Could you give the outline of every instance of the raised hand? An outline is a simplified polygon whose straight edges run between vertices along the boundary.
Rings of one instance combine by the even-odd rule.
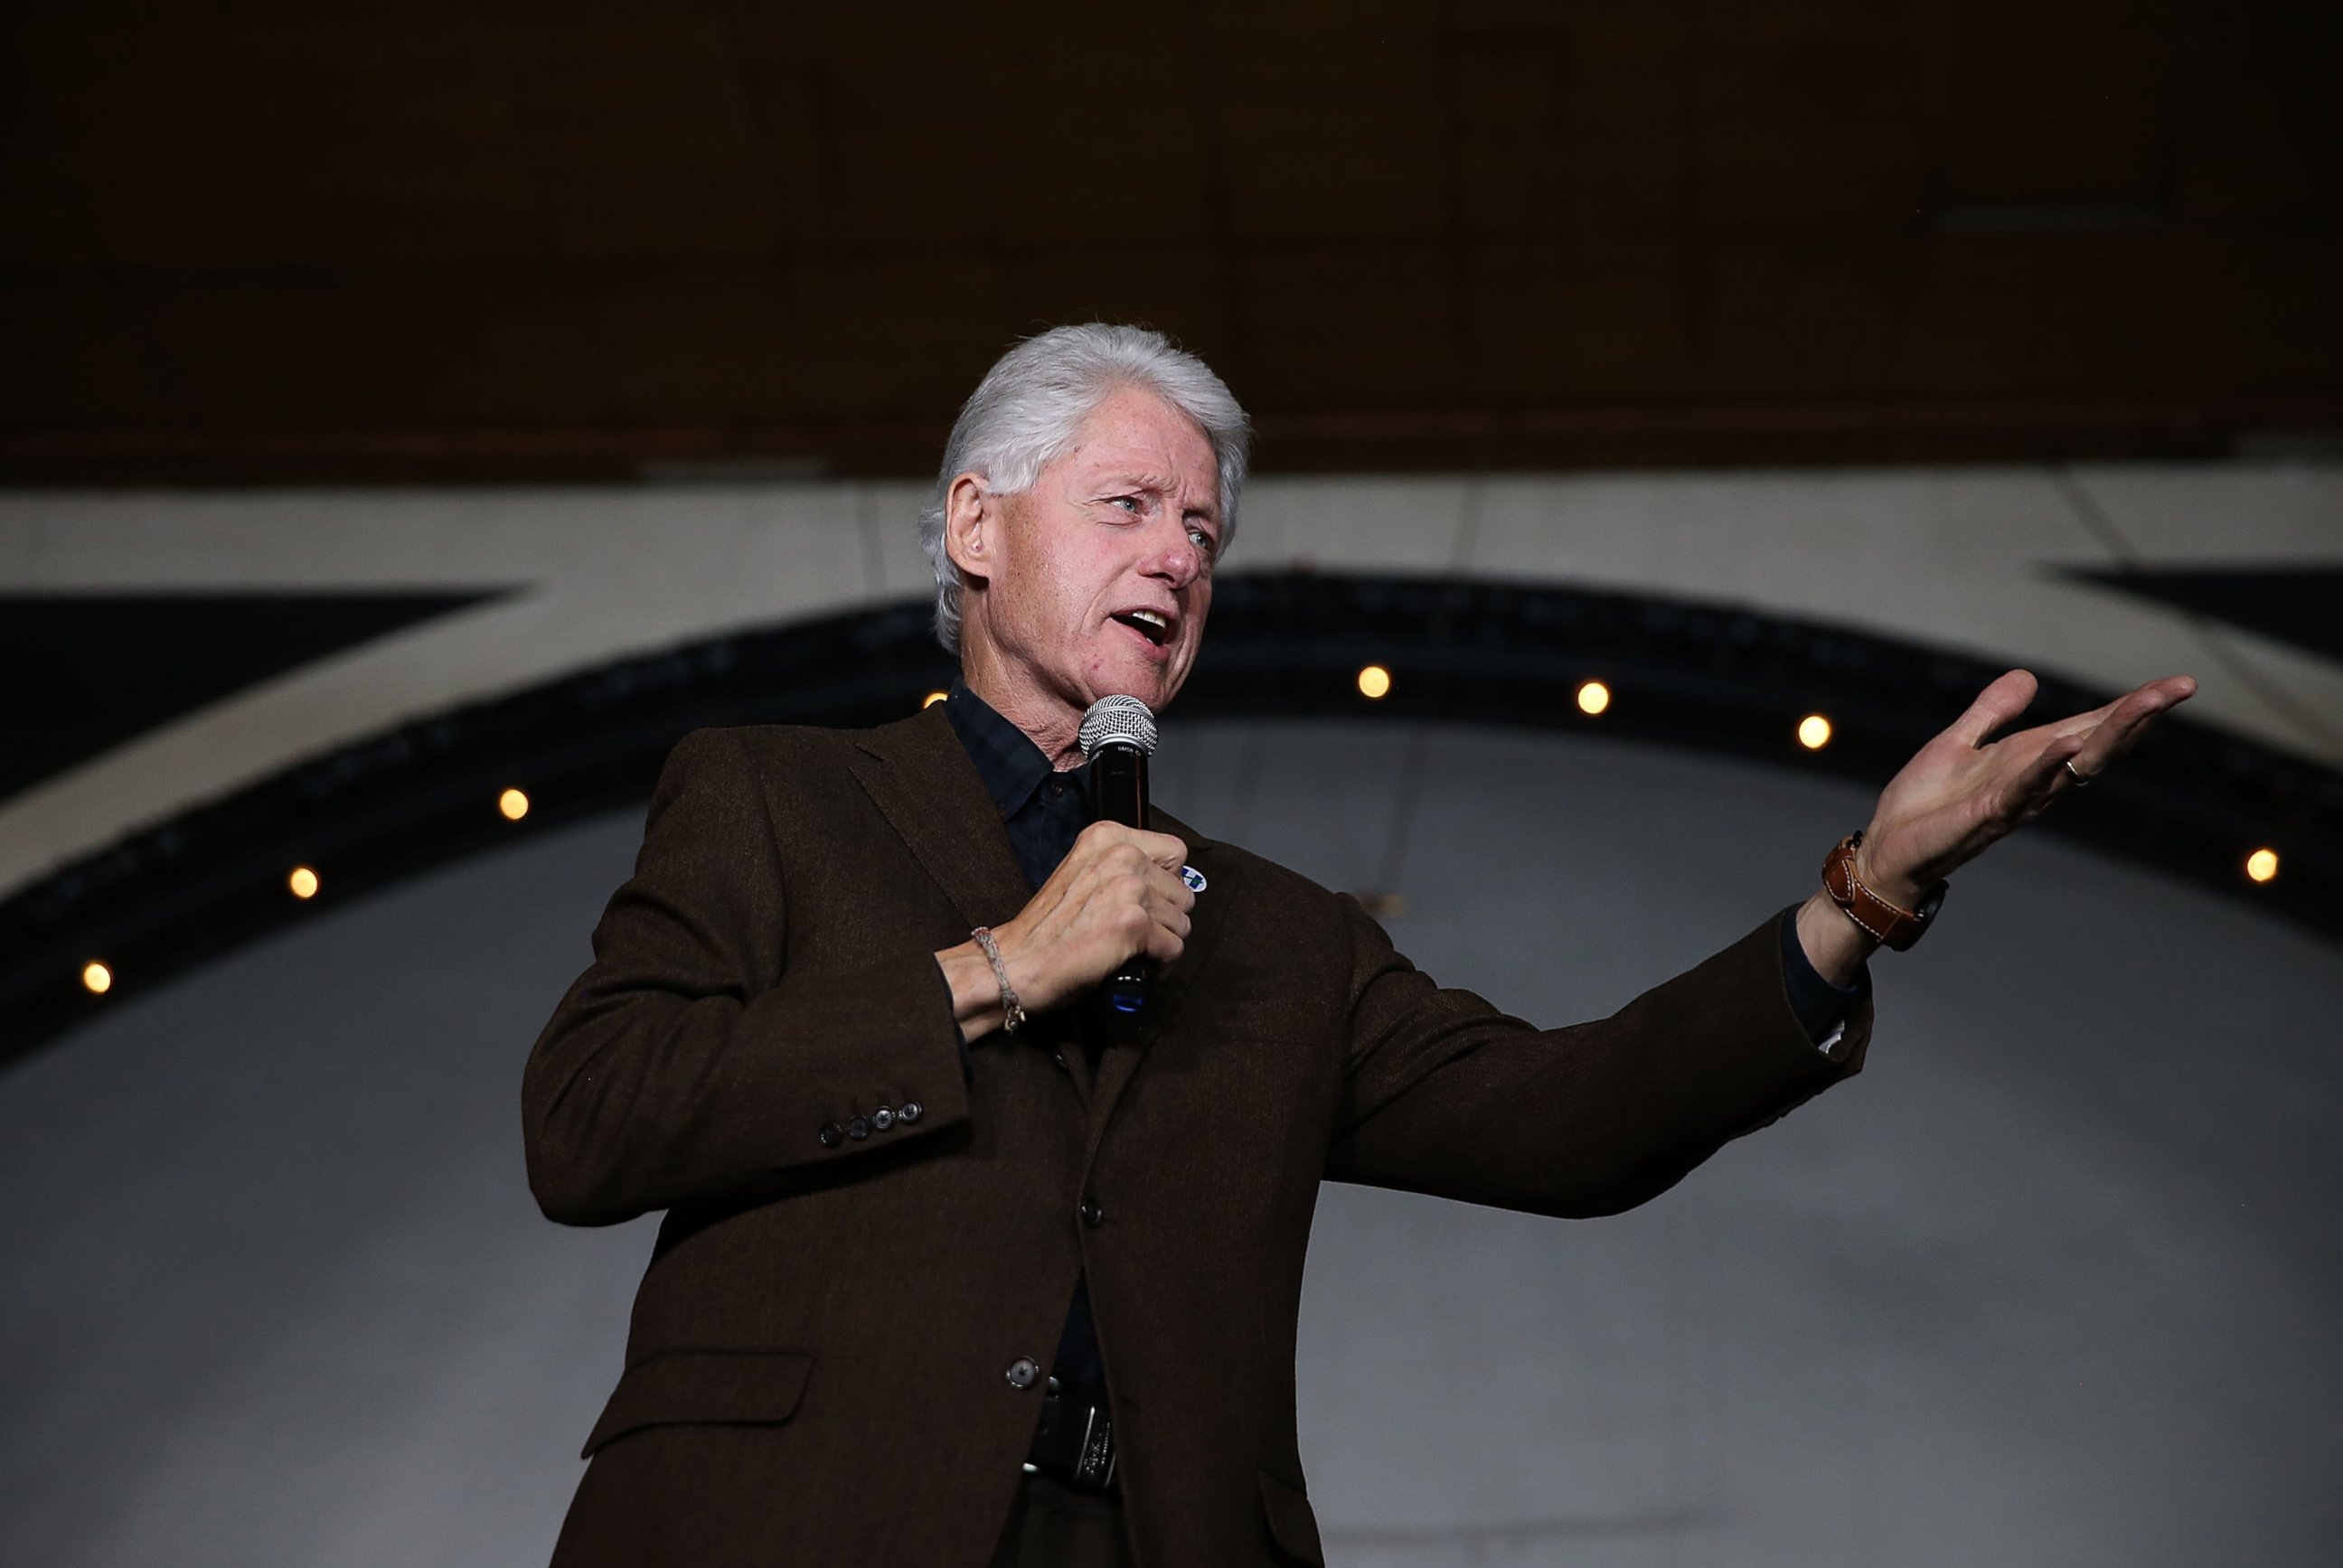
[[[2032,702],[2038,682],[2026,670],[2011,670],[1992,682],[1956,721],[1924,747],[1885,787],[1856,856],[1856,874],[1879,895],[1910,910],[1928,887],[1998,839],[2048,809],[2061,795],[2091,780],[2132,748],[2160,715],[2195,693],[2197,681],[2185,674],[2152,680],[2091,711],[1996,737]]]

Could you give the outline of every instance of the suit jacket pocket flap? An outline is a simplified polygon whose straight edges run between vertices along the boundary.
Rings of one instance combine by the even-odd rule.
[[[1299,1561],[1322,1568],[1324,1561],[1318,1528],[1313,1513],[1303,1489],[1264,1469],[1259,1473],[1260,1486],[1270,1533],[1280,1548]]]
[[[811,1353],[789,1351],[741,1352],[680,1350],[658,1353],[627,1369],[584,1446],[582,1457],[590,1457],[602,1446],[628,1432],[650,1426],[686,1423],[773,1424],[788,1421],[799,1407],[815,1358]]]

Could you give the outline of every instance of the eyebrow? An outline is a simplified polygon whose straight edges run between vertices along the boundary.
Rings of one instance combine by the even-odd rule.
[[[1168,497],[1175,487],[1172,482],[1152,473],[1141,470],[1110,473],[1103,482],[1103,489],[1111,494],[1126,494],[1134,491],[1142,491],[1159,497]],[[1222,520],[1216,496],[1209,506],[1192,506],[1183,509],[1182,518],[1205,519],[1218,526]]]

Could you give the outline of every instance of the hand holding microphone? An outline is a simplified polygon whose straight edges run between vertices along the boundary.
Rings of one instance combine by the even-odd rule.
[[[1138,960],[1161,964],[1174,961],[1183,950],[1195,896],[1178,876],[1187,848],[1175,837],[1098,821],[1082,831],[1071,852],[1018,916],[990,931],[1020,1003],[1028,1012],[1045,1012],[1082,996]],[[1001,1026],[1003,1016],[998,979],[974,940],[937,955],[953,995],[955,1018],[971,1041]]]
[[[1103,984],[1106,1006],[1127,1014],[1143,1008],[1148,968],[1172,963],[1183,952],[1195,896],[1180,875],[1188,849],[1177,837],[1146,830],[1146,759],[1155,740],[1151,714],[1134,698],[1109,698],[1093,706],[1082,727],[1081,742],[1092,763],[1092,796],[1098,817],[1018,916],[991,930],[1020,1004],[1029,1012],[1049,1011]],[[987,958],[973,941],[937,955],[953,991],[956,1017],[971,1040],[1001,1025],[1000,988]]]

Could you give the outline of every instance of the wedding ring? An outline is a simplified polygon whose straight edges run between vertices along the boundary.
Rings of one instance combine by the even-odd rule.
[[[2071,759],[2063,761],[2061,765],[2072,779],[2077,788],[2087,788],[2092,781],[2092,776],[2087,776],[2076,768]]]

